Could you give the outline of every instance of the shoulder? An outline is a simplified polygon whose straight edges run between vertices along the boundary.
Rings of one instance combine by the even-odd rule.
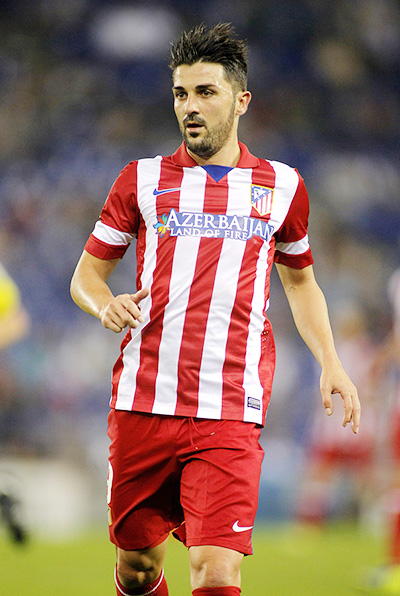
[[[278,193],[283,192],[285,196],[290,195],[294,196],[297,190],[304,185],[303,179],[296,168],[280,161],[260,158],[260,165],[256,168],[253,169],[253,183],[273,189]]]
[[[298,180],[302,178],[299,172],[296,167],[280,161],[271,159],[261,159],[261,163],[266,163],[275,171],[276,175],[280,175],[283,178],[292,178]]]

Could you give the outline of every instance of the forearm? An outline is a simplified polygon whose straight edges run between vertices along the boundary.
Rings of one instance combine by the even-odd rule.
[[[106,281],[109,275],[116,265],[115,261],[101,263],[101,270],[95,261],[84,253],[78,263],[71,281],[70,290],[73,301],[84,311],[100,319],[101,319],[101,314],[114,297]]]
[[[326,301],[322,291],[314,280],[311,280],[299,286],[293,286],[286,289],[287,296],[297,330],[321,366],[338,360],[331,328]]]
[[[320,390],[326,413],[330,415],[334,408],[332,394],[340,394],[343,401],[344,411],[343,426],[351,422],[354,434],[358,432],[360,417],[360,405],[356,388],[342,366],[336,352],[325,298],[314,277],[312,265],[299,271],[279,264],[278,270],[294,319],[297,329],[321,366]]]
[[[295,324],[301,336],[321,366],[330,363],[337,363],[338,361],[325,298],[315,279],[312,267],[308,267],[303,270],[295,270],[279,265],[277,269],[288,300]]]
[[[138,304],[149,295],[149,288],[143,288],[134,294],[121,294],[114,296],[106,282],[120,259],[110,260],[99,259],[84,251],[78,263],[71,281],[71,296],[75,303],[84,311],[98,318],[104,327],[119,334],[126,326],[133,328],[144,321]]]

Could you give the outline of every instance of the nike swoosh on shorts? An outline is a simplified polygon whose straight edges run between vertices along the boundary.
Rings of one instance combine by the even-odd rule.
[[[239,520],[237,520],[232,526],[233,531],[238,532],[242,532],[250,530],[254,527],[252,526],[239,526]]]

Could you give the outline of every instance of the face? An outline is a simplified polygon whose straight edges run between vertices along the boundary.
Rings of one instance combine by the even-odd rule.
[[[241,97],[246,94],[235,92],[231,82],[227,79],[223,65],[199,62],[192,65],[182,65],[176,68],[173,79],[174,109],[184,141],[189,151],[203,159],[208,159],[217,153],[232,140],[236,141],[237,128],[239,116],[246,111],[247,107],[242,112],[241,103]]]

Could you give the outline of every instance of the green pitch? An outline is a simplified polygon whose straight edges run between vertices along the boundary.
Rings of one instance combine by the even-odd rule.
[[[320,533],[301,530],[290,526],[275,526],[257,530],[254,534],[254,556],[245,558],[242,568],[242,596],[362,596],[359,586],[364,574],[372,567],[383,564],[383,542],[349,524],[330,525]],[[93,532],[84,536],[80,540],[46,543],[31,538],[30,543],[24,546],[17,546],[8,541],[4,535],[0,535],[0,593],[9,596],[115,596],[113,581],[114,552],[106,531]],[[165,568],[171,596],[187,596],[191,595],[186,548],[171,538]]]

